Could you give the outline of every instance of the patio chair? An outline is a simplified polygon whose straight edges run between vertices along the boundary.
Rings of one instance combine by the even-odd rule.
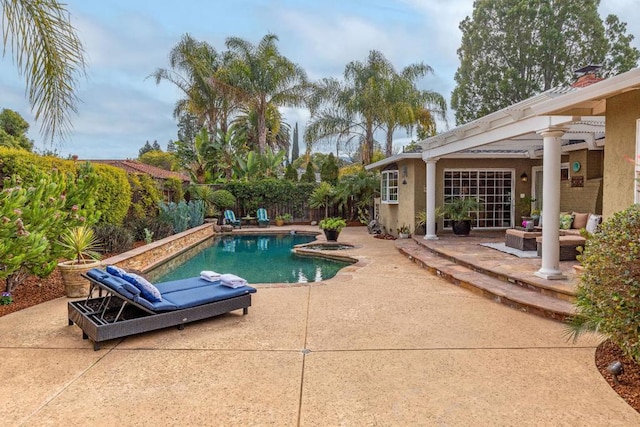
[[[258,226],[261,227],[269,227],[270,223],[266,209],[260,207],[257,211],[257,218]]]
[[[89,297],[68,303],[68,315],[69,325],[77,324],[83,332],[83,339],[91,339],[94,344],[94,350],[99,350],[100,342],[173,326],[183,329],[184,324],[220,315],[239,309],[243,309],[243,315],[248,314],[248,308],[251,304],[251,293],[257,292],[255,288],[248,286],[242,286],[235,288],[225,286],[220,282],[210,282],[201,277],[196,277],[160,283],[153,285],[135,274],[127,273],[120,269],[108,266],[106,271],[95,268],[82,275],[91,283]]]
[[[231,225],[235,228],[236,227],[241,228],[241,221],[237,219],[236,218],[234,212],[231,210],[225,210],[224,213],[224,223],[227,224]]]

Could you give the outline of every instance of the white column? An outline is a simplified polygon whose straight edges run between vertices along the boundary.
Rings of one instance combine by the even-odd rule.
[[[544,150],[543,155],[543,174],[542,241],[542,257],[541,268],[534,274],[539,277],[550,280],[567,278],[562,273],[559,267],[559,236],[560,186],[561,148],[561,138],[564,134],[564,129],[548,129],[538,132],[543,137]]]
[[[437,220],[436,215],[436,165],[437,159],[429,158],[431,159],[425,159],[426,167],[426,217],[427,221],[426,226],[426,233],[424,239],[431,240],[437,240],[438,238],[436,234],[436,224]]]

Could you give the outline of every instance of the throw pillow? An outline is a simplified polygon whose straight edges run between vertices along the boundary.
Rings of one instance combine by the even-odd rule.
[[[573,219],[572,228],[575,229],[581,229],[586,227],[589,216],[589,213],[580,213],[574,212],[573,215]]]
[[[569,214],[565,214],[560,216],[560,229],[565,230],[567,230],[571,228],[573,220],[573,216]]]
[[[140,291],[140,295],[145,299],[150,302],[158,302],[162,301],[161,295],[158,289],[146,279],[136,274],[132,273],[126,273],[123,278],[133,285],[137,287]]]
[[[586,231],[590,233],[594,233],[597,231],[598,227],[602,220],[602,216],[600,215],[590,214],[589,218],[585,227]]]
[[[122,277],[128,273],[123,269],[119,267],[113,265],[109,265],[106,267],[106,271],[112,275],[123,278]]]

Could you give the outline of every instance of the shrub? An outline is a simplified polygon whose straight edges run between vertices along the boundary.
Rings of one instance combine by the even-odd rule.
[[[129,209],[131,202],[131,187],[127,178],[127,173],[123,170],[114,166],[99,164],[94,166],[96,172],[99,177],[98,186],[96,192],[96,202],[98,207],[102,214],[100,219],[100,223],[121,225]]]
[[[335,230],[339,232],[346,226],[346,222],[343,218],[337,217],[328,217],[320,221],[319,227],[324,230]]]
[[[159,219],[171,225],[175,233],[179,233],[186,230],[189,224],[189,213],[187,204],[183,201],[179,203],[170,202],[168,203],[161,202],[159,205],[160,211]]]
[[[127,174],[128,181],[131,188],[131,204],[127,216],[127,222],[129,223],[138,219],[148,217],[154,217],[158,215],[158,204],[162,199],[162,194],[155,181],[149,175],[143,174]]]
[[[575,338],[585,331],[592,330],[606,335],[630,357],[640,363],[640,287],[640,218],[640,205],[635,205],[615,214],[601,226],[600,230],[587,239],[584,250],[580,258],[584,268],[577,291],[577,313],[572,322],[570,333]]]
[[[68,254],[68,250],[57,242],[64,230],[81,225],[93,225],[100,215],[95,210],[96,177],[90,165],[84,165],[76,175],[55,170],[49,171],[38,171],[35,165],[27,174],[32,181],[26,186],[18,176],[3,181],[3,189],[0,194],[0,279],[6,279],[6,292],[12,292],[23,281],[27,274],[32,274],[43,278],[48,276],[55,268],[59,259]]]
[[[204,201],[200,200],[190,200],[187,205],[188,209],[189,221],[189,228],[196,227],[204,223],[205,205]]]
[[[218,208],[218,210],[222,210],[234,207],[236,202],[235,196],[229,191],[223,189],[219,190],[215,190],[211,196],[211,200],[212,204]]]
[[[95,235],[100,244],[101,251],[104,253],[120,253],[125,252],[133,248],[134,237],[131,231],[121,226],[110,224],[102,224],[95,227]]]
[[[145,240],[147,235],[145,231],[146,230],[152,234],[155,241],[172,235],[174,232],[171,224],[161,220],[157,217],[150,217],[146,218],[141,218],[131,222],[129,228],[133,234],[134,240],[139,241]]]

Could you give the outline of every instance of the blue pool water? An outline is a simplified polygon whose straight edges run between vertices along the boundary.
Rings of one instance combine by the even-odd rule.
[[[315,241],[315,236],[297,234],[275,235],[240,235],[215,237],[202,244],[184,259],[179,259],[149,274],[154,281],[161,282],[197,276],[204,270],[211,270],[221,273],[232,273],[244,278],[250,283],[299,283],[319,281],[329,279],[349,263],[321,258],[298,256],[291,251],[294,246]]]

